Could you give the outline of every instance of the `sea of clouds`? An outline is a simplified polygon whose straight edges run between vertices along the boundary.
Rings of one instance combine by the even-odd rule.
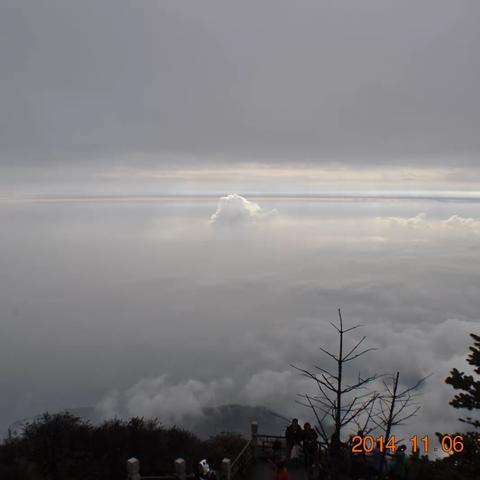
[[[348,341],[352,344],[366,334],[366,346],[378,348],[346,371],[347,382],[359,375],[400,372],[401,383],[407,387],[430,373],[419,400],[424,407],[415,420],[401,429],[403,435],[460,429],[459,413],[447,405],[454,392],[443,381],[452,367],[465,368],[470,332],[478,332],[477,251],[480,233],[475,203],[420,201],[329,201],[268,198],[246,198],[232,193],[219,199],[160,200],[156,202],[96,202],[14,203],[0,207],[0,217],[11,226],[1,240],[3,288],[0,294],[0,307],[6,330],[0,341],[2,380],[6,394],[1,400],[1,420],[4,427],[15,420],[44,411],[94,404],[100,418],[138,416],[159,417],[166,425],[201,416],[203,407],[234,403],[266,406],[281,414],[311,420],[311,413],[296,403],[298,393],[315,392],[315,386],[292,367],[333,366],[319,347],[336,350],[338,340],[330,322],[336,322],[337,308],[341,306],[346,325],[363,324]]]

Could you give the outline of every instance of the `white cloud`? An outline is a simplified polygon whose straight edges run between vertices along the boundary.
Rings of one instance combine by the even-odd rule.
[[[267,402],[272,400],[272,393],[279,397],[286,397],[290,393],[293,376],[292,371],[288,370],[282,371],[264,370],[253,375],[243,389],[242,395],[248,403],[259,404],[268,404]]]
[[[225,377],[218,380],[206,381],[191,379],[174,382],[170,381],[167,375],[142,379],[131,387],[123,391],[115,390],[111,391],[96,404],[96,411],[99,417],[105,419],[114,417],[127,418],[134,416],[144,416],[150,418],[159,418],[161,422],[168,425],[177,424],[192,424],[204,417],[203,409],[230,403],[239,403],[255,406],[259,405],[268,407],[281,413],[291,413],[288,404],[295,410],[299,410],[292,401],[297,393],[311,390],[311,385],[291,369],[287,370],[276,370],[266,369],[252,374],[245,382]]]
[[[394,216],[388,217],[377,217],[376,220],[380,225],[397,228],[397,227],[415,230],[429,230],[433,233],[438,234],[443,233],[472,234],[480,234],[480,220],[470,217],[466,217],[456,214],[442,220],[428,218],[426,213],[419,213],[412,217],[398,217]]]
[[[463,217],[456,214],[441,222],[443,227],[450,229],[461,229],[465,231],[473,233],[480,234],[480,221],[470,217]]]
[[[377,220],[381,223],[390,226],[396,226],[412,228],[424,228],[430,225],[427,219],[426,213],[420,213],[413,217],[394,217],[396,216],[388,217],[378,217]]]
[[[277,210],[266,211],[261,208],[258,204],[254,203],[239,195],[234,193],[220,198],[216,212],[211,216],[210,221],[211,224],[231,224],[242,223],[248,221],[268,218],[277,213]]]
[[[100,416],[104,418],[110,418],[114,416],[126,417],[137,416],[157,417],[166,424],[182,423],[186,418],[198,418],[203,416],[202,409],[207,406],[211,406],[227,398],[234,385],[232,380],[228,378],[207,382],[191,379],[174,383],[170,382],[166,374],[158,377],[142,379],[130,388],[123,392],[115,391],[109,393],[97,404],[96,409]]]

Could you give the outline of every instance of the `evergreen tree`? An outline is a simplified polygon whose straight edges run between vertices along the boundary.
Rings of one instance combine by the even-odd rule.
[[[450,437],[462,436],[462,449],[452,451],[449,456],[441,460],[437,460],[436,464],[437,470],[434,478],[447,478],[450,480],[477,480],[479,477],[478,473],[480,470],[480,445],[478,432],[449,433]],[[480,409],[480,336],[471,333],[471,336],[474,341],[474,345],[470,347],[470,353],[467,358],[467,362],[474,367],[475,377],[459,371],[455,368],[450,372],[450,376],[446,378],[445,382],[453,387],[458,392],[450,402],[453,407],[474,411]],[[468,416],[459,420],[472,426],[477,430],[480,426],[480,420]],[[436,433],[439,441],[445,434]]]
[[[479,377],[475,379],[473,375],[467,375],[463,372],[458,371],[455,367],[450,373],[450,376],[446,378],[445,382],[461,392],[456,394],[449,404],[456,408],[466,409],[470,411],[475,410],[480,410],[480,335],[470,334],[474,341],[474,345],[470,347],[470,353],[467,358],[467,362],[474,367],[474,372]],[[469,424],[476,428],[480,428],[480,421],[469,416],[465,418],[460,418],[461,421]]]

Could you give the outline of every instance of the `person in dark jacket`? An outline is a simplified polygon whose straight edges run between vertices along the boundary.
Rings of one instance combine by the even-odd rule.
[[[291,424],[286,428],[285,435],[287,447],[287,454],[289,459],[290,459],[293,446],[298,445],[302,442],[303,438],[303,432],[298,422],[298,418],[293,418]]]
[[[317,441],[318,436],[315,430],[311,428],[310,422],[309,424],[308,422],[304,424],[303,435],[303,447],[305,466],[308,476],[310,477],[312,470],[312,466],[317,463],[318,442]]]

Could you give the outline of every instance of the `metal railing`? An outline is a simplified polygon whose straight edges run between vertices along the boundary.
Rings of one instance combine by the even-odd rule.
[[[252,421],[251,428],[251,438],[242,449],[233,461],[227,458],[223,459],[219,473],[222,480],[233,480],[246,474],[255,461],[256,455],[256,448],[258,444],[258,424]],[[174,463],[174,473],[169,475],[148,475],[144,476],[140,474],[140,464],[138,459],[134,458],[127,459],[127,480],[191,480],[196,476],[192,474],[186,474],[186,467],[185,460],[181,458],[176,459]],[[271,436],[261,436],[265,437],[274,438]]]
[[[230,466],[230,471],[229,480],[234,480],[237,476],[245,474],[253,463],[255,459],[255,448],[254,441],[251,439],[243,448],[241,451],[233,461]]]

